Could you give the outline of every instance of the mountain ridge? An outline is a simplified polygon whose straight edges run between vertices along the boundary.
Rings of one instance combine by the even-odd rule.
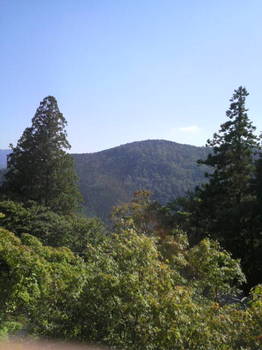
[[[199,149],[200,148],[206,148],[206,146],[198,146],[185,143],[179,143],[175,141],[168,140],[162,139],[145,139],[147,140],[143,140],[133,141],[125,143],[102,150],[93,152],[73,152],[70,154],[75,155],[88,154],[88,155],[101,153],[103,152],[107,152],[117,148],[121,148],[127,146],[136,144],[140,144],[152,142],[156,142],[163,143],[168,144],[166,143],[173,144],[174,144],[182,146],[186,146]]]
[[[147,140],[132,142],[105,150],[93,153],[72,154],[75,162],[76,170],[80,180],[80,190],[83,195],[87,213],[94,215],[98,214],[105,220],[113,206],[129,201],[132,197],[133,192],[143,189],[151,191],[154,199],[164,203],[184,194],[204,181],[204,174],[206,167],[197,165],[197,159],[205,159],[210,150],[204,147],[200,147],[189,145],[185,145],[170,141],[162,140]]]

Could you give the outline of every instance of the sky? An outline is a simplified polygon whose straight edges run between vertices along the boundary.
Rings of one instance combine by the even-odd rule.
[[[56,96],[61,111],[68,122],[67,131],[72,153],[82,153],[99,151],[130,142],[148,139],[163,139],[200,146],[206,142],[226,119],[225,113],[234,89],[241,85],[245,86],[251,95],[247,98],[248,114],[258,131],[262,132],[262,0],[256,0],[90,0],[0,0],[0,91],[1,97],[0,120],[0,149],[7,149],[10,143],[16,144],[26,127],[31,126],[31,120],[41,100],[48,95]]]

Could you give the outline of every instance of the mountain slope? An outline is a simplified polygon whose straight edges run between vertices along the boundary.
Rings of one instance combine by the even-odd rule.
[[[197,159],[205,159],[209,150],[203,147],[198,147],[180,144],[174,142],[161,140],[148,140],[146,141],[135,142],[99,152],[87,154],[73,154],[77,173],[79,177],[80,185],[80,189],[85,201],[86,213],[90,215],[97,215],[106,220],[113,206],[130,200],[134,191],[141,189],[152,191],[154,199],[164,203],[184,194],[187,191],[204,181],[204,174],[205,168],[196,164]]]

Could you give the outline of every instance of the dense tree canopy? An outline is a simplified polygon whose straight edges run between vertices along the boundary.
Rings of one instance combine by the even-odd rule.
[[[74,255],[68,248],[53,248],[45,246],[36,238],[28,234],[23,234],[20,239],[0,226],[0,295],[0,335],[20,327],[30,334],[77,341],[104,344],[122,349],[149,350],[186,349],[199,350],[242,349],[254,350],[259,348],[261,313],[261,289],[257,288],[252,295],[250,304],[223,305],[219,298],[229,292],[233,293],[234,283],[244,279],[238,263],[214,242],[205,240],[192,249],[187,244],[186,236],[181,233],[170,242],[172,252],[167,260],[160,252],[161,248],[152,238],[136,233],[134,229],[125,229],[103,239],[87,244],[85,254],[81,257]]]

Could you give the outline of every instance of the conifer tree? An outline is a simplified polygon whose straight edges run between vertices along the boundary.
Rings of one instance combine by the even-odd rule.
[[[33,118],[31,127],[26,128],[18,142],[16,148],[11,145],[12,153],[8,156],[7,171],[3,187],[3,191],[12,197],[24,202],[31,200],[48,207],[56,212],[66,214],[75,210],[79,203],[80,196],[76,184],[76,176],[74,171],[73,160],[71,156],[65,152],[71,148],[67,139],[67,135],[65,129],[67,123],[63,115],[59,110],[56,99],[52,96],[48,96],[42,101]]]
[[[221,241],[225,248],[230,250],[234,256],[242,259],[242,263],[247,267],[249,263],[255,248],[252,223],[254,215],[254,211],[255,195],[253,183],[255,174],[255,164],[254,155],[260,147],[259,138],[254,134],[255,129],[248,117],[245,103],[248,93],[246,89],[240,86],[234,93],[229,108],[226,113],[229,120],[222,124],[220,128],[219,133],[215,133],[212,140],[207,140],[207,146],[211,147],[213,151],[209,155],[206,160],[199,161],[200,164],[204,164],[211,167],[211,171],[207,174],[208,182],[196,191],[200,199],[200,204],[202,220],[206,227],[202,229]]]
[[[230,106],[226,113],[229,120],[220,126],[219,134],[215,133],[212,140],[207,140],[207,146],[212,148],[213,150],[205,161],[200,161],[200,163],[210,166],[214,168],[214,172],[207,174],[210,182],[224,184],[229,187],[231,195],[237,202],[241,202],[242,196],[249,192],[250,180],[254,174],[254,168],[253,155],[255,150],[259,148],[259,138],[254,134],[255,128],[250,121],[247,114],[247,110],[245,106],[245,98],[249,95],[245,88],[241,87],[234,91]]]

